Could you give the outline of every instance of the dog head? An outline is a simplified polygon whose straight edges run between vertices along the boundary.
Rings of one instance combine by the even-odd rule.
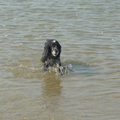
[[[51,46],[51,52],[54,57],[58,57],[56,56],[60,55],[61,49],[61,47],[57,40],[53,40]]]

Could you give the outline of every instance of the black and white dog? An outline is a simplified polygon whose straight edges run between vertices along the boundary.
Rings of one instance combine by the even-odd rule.
[[[54,67],[52,66],[57,65],[59,71],[61,75],[63,74],[61,68],[60,53],[61,55],[61,46],[57,40],[53,39],[47,39],[45,43],[44,50],[44,52],[43,52],[41,60],[44,64],[44,70],[47,70],[48,67]]]

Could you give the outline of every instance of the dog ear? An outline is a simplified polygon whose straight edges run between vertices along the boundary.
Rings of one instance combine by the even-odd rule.
[[[51,50],[49,45],[45,43],[44,50],[44,51],[42,55],[41,61],[43,62],[47,61],[48,56],[51,54]]]
[[[61,54],[61,48],[62,48],[60,44],[58,42],[58,46]]]

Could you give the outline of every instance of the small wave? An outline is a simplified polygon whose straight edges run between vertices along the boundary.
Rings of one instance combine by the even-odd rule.
[[[43,72],[43,68],[42,64],[40,65],[32,63],[34,62],[24,60],[20,61],[20,60],[18,61],[13,64],[11,64],[11,67],[8,67],[7,70],[13,73],[14,77],[22,78],[20,77],[27,78],[41,78],[42,75],[45,74],[49,73],[53,75],[53,74],[59,76],[60,74],[58,68],[54,66],[55,67],[49,67],[47,71],[43,73],[42,70]],[[90,65],[91,64],[80,62],[81,61],[70,60],[68,61],[62,61],[62,66],[60,68],[63,74],[61,75],[65,76],[63,75],[76,74],[80,74],[89,75],[96,74],[97,71],[93,68],[95,67]]]
[[[63,61],[63,69],[62,70],[64,74],[79,74],[90,75],[98,73],[99,72],[94,69],[94,66],[95,68],[94,64],[82,62],[80,61],[71,60],[67,60],[69,61]]]
[[[91,67],[91,66],[86,63],[87,64],[83,63],[84,64],[81,63],[79,64],[69,64],[61,66],[61,68],[60,68],[63,74],[63,75],[74,74],[79,74],[90,75],[95,74],[98,72]],[[54,67],[49,67],[48,70],[49,74],[50,72],[54,72],[57,74],[55,75],[60,75],[58,68]]]

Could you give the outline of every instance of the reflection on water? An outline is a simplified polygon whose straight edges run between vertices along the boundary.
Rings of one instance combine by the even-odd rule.
[[[43,87],[43,96],[46,97],[58,96],[58,98],[61,94],[62,86],[61,87],[61,82],[60,78],[61,80],[60,76],[57,76],[53,73],[48,73],[43,76],[44,79],[44,83],[42,89]]]
[[[63,88],[61,84],[61,76],[57,76],[54,72],[45,72],[47,73],[43,75],[43,79],[44,77],[42,87],[43,95],[43,99],[44,103],[43,104],[43,108],[47,114],[45,114],[44,119],[55,119],[62,120],[60,119],[65,120],[63,119],[68,120],[69,120],[65,112],[64,111],[63,109],[62,111],[60,104],[59,105],[60,101],[62,92],[62,88]]]

